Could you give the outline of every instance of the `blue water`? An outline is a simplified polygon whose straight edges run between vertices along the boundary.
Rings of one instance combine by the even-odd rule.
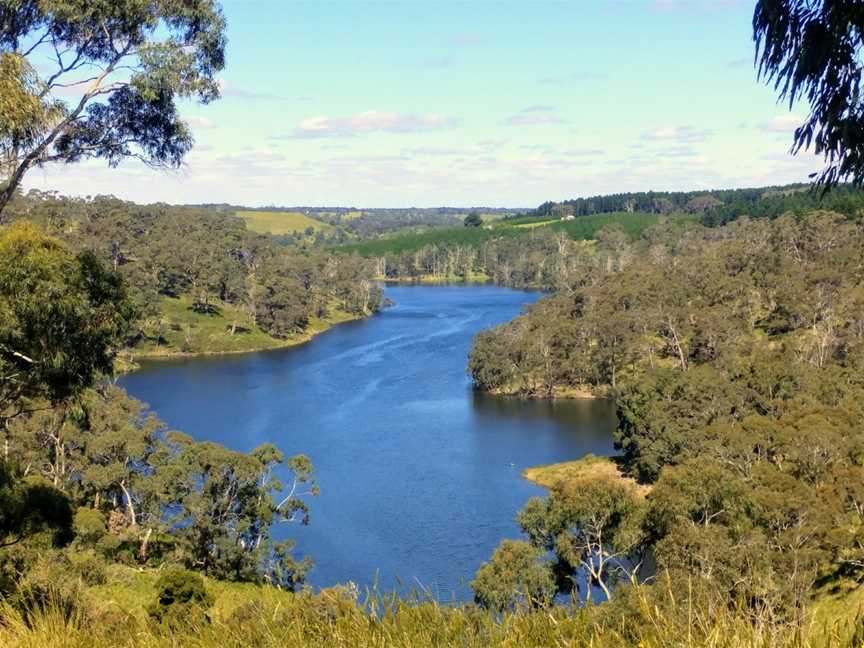
[[[321,495],[311,501],[311,525],[282,525],[275,533],[298,540],[298,553],[311,555],[316,564],[308,582],[319,588],[353,580],[362,589],[375,583],[384,590],[422,588],[443,600],[470,598],[469,581],[502,539],[521,536],[514,516],[530,497],[545,492],[519,476],[524,467],[578,458],[586,453],[612,454],[613,406],[606,401],[534,402],[476,394],[464,369],[474,334],[509,320],[540,297],[539,293],[484,286],[386,287],[386,295],[397,304],[371,318],[338,326],[300,347],[252,354],[151,362],[119,381],[131,394],[148,403],[170,427],[244,451],[271,441],[288,454],[307,453],[316,468]]]

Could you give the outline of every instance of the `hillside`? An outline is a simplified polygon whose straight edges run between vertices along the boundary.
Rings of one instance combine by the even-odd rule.
[[[658,214],[620,212],[594,215],[570,220],[544,218],[539,220],[530,216],[502,220],[476,228],[461,226],[434,229],[426,231],[398,232],[365,242],[343,245],[341,249],[370,257],[418,251],[429,246],[477,246],[491,239],[536,236],[536,228],[546,228],[553,232],[562,232],[574,240],[592,240],[603,227],[616,226],[635,239],[646,229],[660,222],[665,217]],[[698,217],[688,214],[672,214],[665,218],[681,223],[698,221]]]

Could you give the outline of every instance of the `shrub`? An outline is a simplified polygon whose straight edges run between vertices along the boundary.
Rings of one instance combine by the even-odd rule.
[[[200,621],[206,617],[206,611],[213,603],[213,597],[207,590],[202,576],[194,572],[181,568],[171,568],[161,575],[156,584],[157,592],[157,599],[148,609],[149,616],[158,622],[174,626],[179,622],[189,622]]]
[[[79,507],[74,515],[73,527],[78,543],[88,546],[96,545],[107,533],[107,527],[105,517],[101,511],[87,507]]]

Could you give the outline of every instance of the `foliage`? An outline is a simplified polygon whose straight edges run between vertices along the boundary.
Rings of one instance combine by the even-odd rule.
[[[29,169],[53,162],[74,162],[96,156],[115,166],[124,158],[135,157],[153,166],[178,166],[192,145],[192,136],[177,112],[176,100],[195,98],[206,103],[220,96],[216,74],[224,67],[225,21],[215,1],[141,3],[134,0],[88,3],[85,11],[75,0],[46,0],[38,2],[0,2],[0,84],[17,106],[8,108],[4,100],[0,115],[0,151],[4,164],[4,184],[0,198],[1,213]],[[71,88],[74,97],[69,103],[60,97]],[[41,76],[30,61],[40,61]],[[46,69],[42,62],[48,60],[53,64]]]
[[[38,536],[44,536],[47,546],[61,546],[67,544],[73,537],[73,514],[69,499],[66,495],[44,480],[37,477],[21,478],[5,460],[0,465],[0,548],[14,545],[26,539],[30,547],[40,544]]]
[[[175,626],[181,623],[194,623],[200,612],[204,611],[212,605],[213,597],[206,589],[203,578],[197,573],[178,568],[172,568],[163,573],[156,582],[157,594],[156,601],[148,607],[148,612],[155,621],[167,623]]]
[[[92,253],[85,252],[75,255],[58,241],[44,234],[38,227],[23,223],[0,230],[0,416],[7,417],[26,405],[23,399],[43,397],[55,403],[68,399],[90,384],[98,374],[111,372],[114,353],[133,316],[123,284],[116,275],[105,270]]]
[[[611,586],[623,578],[629,580],[634,579],[641,560],[639,554],[643,540],[642,521],[644,503],[631,485],[613,479],[586,479],[572,482],[562,482],[554,485],[549,498],[533,498],[518,515],[518,522],[535,547],[556,553],[557,562],[555,568],[559,590],[569,593],[574,587],[576,574],[583,570],[589,577],[589,585],[598,585],[607,599],[611,598]]]
[[[720,603],[696,584],[679,601],[670,589],[674,586],[662,576],[657,587],[637,587],[611,605],[576,607],[558,606],[537,610],[525,608],[497,613],[468,605],[440,605],[432,601],[411,601],[373,592],[358,600],[344,588],[292,594],[269,588],[205,580],[205,588],[215,599],[206,614],[190,615],[189,622],[167,627],[154,623],[142,608],[141,600],[155,600],[157,572],[119,569],[112,572],[113,584],[87,589],[88,599],[78,599],[70,613],[50,605],[27,616],[5,604],[0,610],[5,622],[0,627],[0,644],[14,648],[28,646],[76,648],[97,648],[121,646],[189,646],[194,648],[272,646],[464,646],[468,648],[495,646],[545,647],[550,646],[620,646],[624,648],[674,646],[693,648],[853,648],[854,611],[823,624],[802,623],[775,629],[755,624],[743,608]]]
[[[862,251],[864,236],[860,221],[824,211],[766,221],[739,221],[717,229],[653,227],[634,243],[609,230],[599,237],[585,274],[513,321],[477,337],[468,367],[480,388],[529,396],[551,396],[574,389],[590,389],[615,396],[618,420],[615,438],[625,471],[654,486],[644,503],[625,504],[626,483],[610,486],[601,478],[559,482],[548,499],[531,501],[519,518],[534,543],[551,550],[570,568],[578,564],[595,579],[604,553],[625,557],[625,566],[648,554],[679,583],[695,577],[710,584],[726,602],[742,596],[755,616],[779,626],[805,613],[818,583],[864,578],[861,457],[864,350]],[[614,546],[621,531],[621,546],[602,550],[583,534],[594,527]],[[629,522],[610,531],[602,514],[616,513]]]
[[[537,227],[532,221],[508,220],[486,227],[441,228],[425,232],[402,234],[345,247],[376,258],[377,273],[381,278],[404,280],[430,279],[468,281],[482,278],[502,285],[556,289],[583,272],[584,262],[590,251],[587,242],[614,228],[621,231],[628,239],[637,237],[644,231],[662,222],[672,222],[682,227],[697,220],[693,215],[677,215],[668,218],[657,214],[633,213],[589,215],[572,221],[541,222]]]
[[[490,561],[481,566],[471,584],[476,602],[484,607],[499,611],[514,609],[520,606],[541,607],[551,604],[555,591],[555,583],[551,568],[547,563],[541,562],[543,551],[523,541],[504,540],[495,551]]]
[[[469,227],[479,227],[483,225],[483,220],[480,214],[476,212],[471,212],[465,218],[463,222],[464,226]]]
[[[4,536],[18,535],[33,543],[32,535],[46,527],[57,528],[57,542],[68,542],[74,527],[76,547],[94,549],[114,560],[144,564],[170,559],[225,579],[256,581],[266,579],[290,589],[303,582],[312,562],[293,559],[290,543],[271,543],[273,525],[293,522],[309,524],[307,498],[318,493],[313,466],[306,456],[286,457],[272,445],[264,445],[248,453],[235,452],[214,443],[196,442],[180,432],[171,432],[139,403],[115,387],[106,386],[84,392],[76,416],[60,417],[54,409],[44,409],[13,421],[4,444],[11,460],[27,466],[31,476],[18,483],[23,493],[3,487]],[[45,508],[43,491],[64,505],[65,517],[59,522],[47,515],[58,510]],[[79,507],[73,519],[70,505]],[[44,479],[53,485],[37,486]]]
[[[827,189],[849,178],[859,187],[864,181],[864,108],[861,102],[861,57],[864,34],[864,13],[858,0],[835,0],[831,2],[815,2],[811,0],[760,0],[755,7],[753,26],[759,77],[774,86],[781,100],[788,100],[790,107],[805,96],[810,105],[810,115],[795,132],[792,153],[810,149],[811,143],[816,154],[824,156],[826,165],[818,178],[819,184]]]
[[[9,206],[9,217],[36,221],[65,239],[72,248],[91,251],[124,279],[139,316],[128,343],[133,351],[159,352],[240,350],[278,345],[279,340],[306,332],[310,324],[341,317],[370,315],[380,306],[380,289],[366,278],[372,274],[371,264],[355,256],[329,254],[317,249],[278,245],[272,238],[248,232],[242,219],[220,211],[163,206],[143,207],[109,197],[75,200],[32,192]],[[207,333],[191,330],[195,323]],[[180,314],[181,306],[192,310]]]

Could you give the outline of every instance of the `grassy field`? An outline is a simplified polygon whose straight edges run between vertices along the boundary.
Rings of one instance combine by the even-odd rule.
[[[259,233],[278,235],[288,235],[297,232],[303,232],[311,227],[316,231],[328,232],[333,229],[331,225],[315,219],[298,212],[249,210],[235,212],[235,215],[244,219],[249,229]]]
[[[286,339],[276,339],[253,324],[248,314],[227,303],[216,302],[212,314],[193,311],[191,299],[187,297],[175,298],[163,297],[160,322],[155,328],[166,340],[162,343],[146,342],[123,354],[126,360],[143,357],[172,356],[182,354],[205,354],[236,353],[284,347],[303,343],[335,324],[355,319],[356,316],[341,311],[334,304],[330,309],[330,313],[326,319],[312,318],[306,330]],[[235,333],[230,332],[236,324]]]
[[[411,252],[433,245],[454,245],[477,246],[488,240],[497,238],[527,236],[543,228],[566,232],[573,240],[592,240],[603,227],[614,225],[621,228],[635,239],[647,228],[658,223],[664,217],[658,214],[621,212],[580,217],[571,221],[518,219],[500,220],[490,226],[473,228],[469,227],[450,227],[400,233],[360,243],[343,246],[345,251],[355,251],[365,256],[378,256]],[[680,223],[698,222],[697,215],[681,214],[666,217]]]

